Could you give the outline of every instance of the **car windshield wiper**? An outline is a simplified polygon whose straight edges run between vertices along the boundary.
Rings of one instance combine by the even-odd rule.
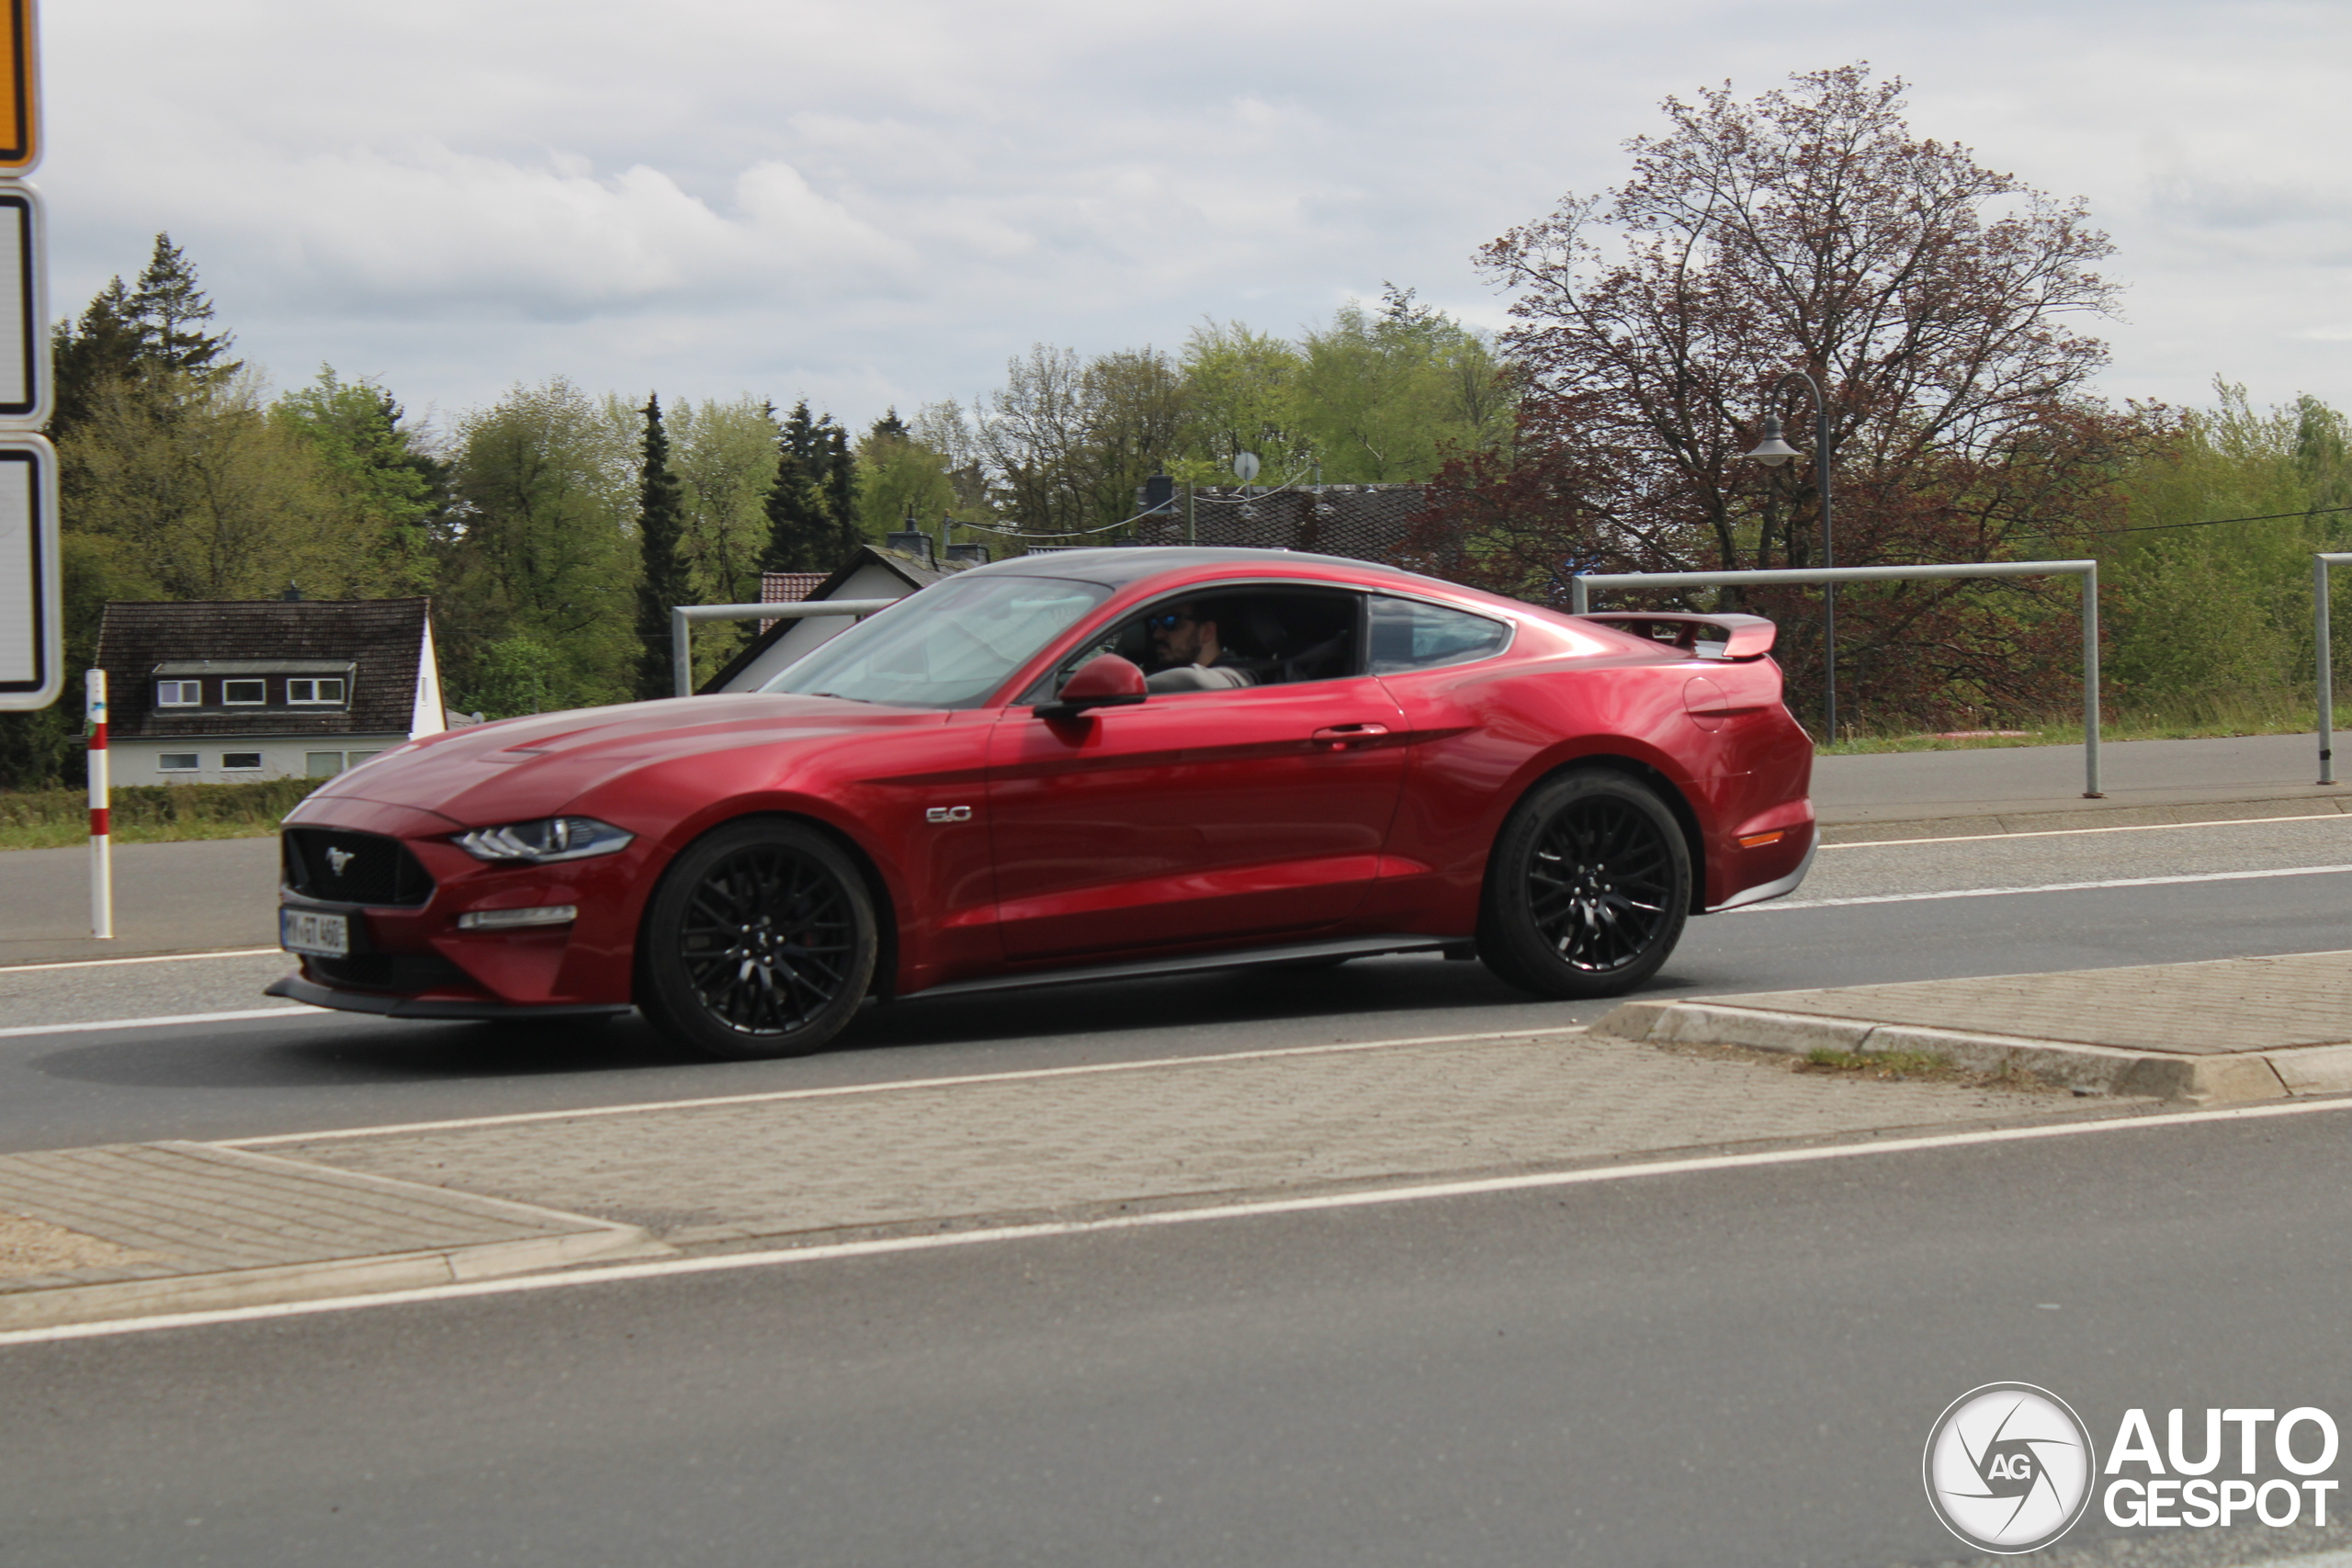
[[[850,701],[873,705],[876,699],[850,696],[837,693],[821,691],[809,694],[822,697]]]

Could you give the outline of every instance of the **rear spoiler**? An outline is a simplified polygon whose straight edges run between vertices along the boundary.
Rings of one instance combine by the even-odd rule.
[[[1584,615],[1580,619],[1607,623],[1640,637],[1678,648],[1697,657],[1731,661],[1750,661],[1763,658],[1775,644],[1777,625],[1765,617],[1739,614],[1706,615],[1661,613],[1607,613]]]

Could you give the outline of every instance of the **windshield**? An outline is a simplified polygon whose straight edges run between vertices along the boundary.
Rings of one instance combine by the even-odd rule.
[[[780,672],[761,689],[766,692],[820,694],[888,705],[931,708],[964,708],[976,705],[1044,645],[1111,595],[1108,588],[1079,581],[994,574],[947,579],[832,637]]]

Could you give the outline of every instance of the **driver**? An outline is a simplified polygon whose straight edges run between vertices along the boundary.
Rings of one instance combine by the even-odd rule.
[[[1219,640],[1217,623],[1211,617],[1208,606],[1195,602],[1183,604],[1148,617],[1147,625],[1153,645],[1155,670],[1145,681],[1148,692],[1179,692],[1240,688],[1255,683],[1253,675],[1238,666]]]

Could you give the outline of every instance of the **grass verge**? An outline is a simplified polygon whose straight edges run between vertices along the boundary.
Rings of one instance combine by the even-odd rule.
[[[110,829],[116,842],[131,843],[270,836],[277,832],[280,819],[323,781],[304,778],[222,784],[132,785],[111,793]],[[0,850],[68,847],[87,842],[88,806],[85,793],[77,789],[0,793]]]
[[[2283,689],[2274,692],[2206,694],[2157,707],[2111,707],[2100,728],[2104,741],[2217,738],[2313,732],[2316,728],[2316,702],[2311,692]],[[1964,727],[2022,732],[1993,735],[1890,734],[1856,733],[1852,728],[1835,744],[1815,746],[1816,755],[1842,755],[1951,750],[2081,745],[2083,738],[2081,712],[2078,708],[2034,717],[2011,718]]]

